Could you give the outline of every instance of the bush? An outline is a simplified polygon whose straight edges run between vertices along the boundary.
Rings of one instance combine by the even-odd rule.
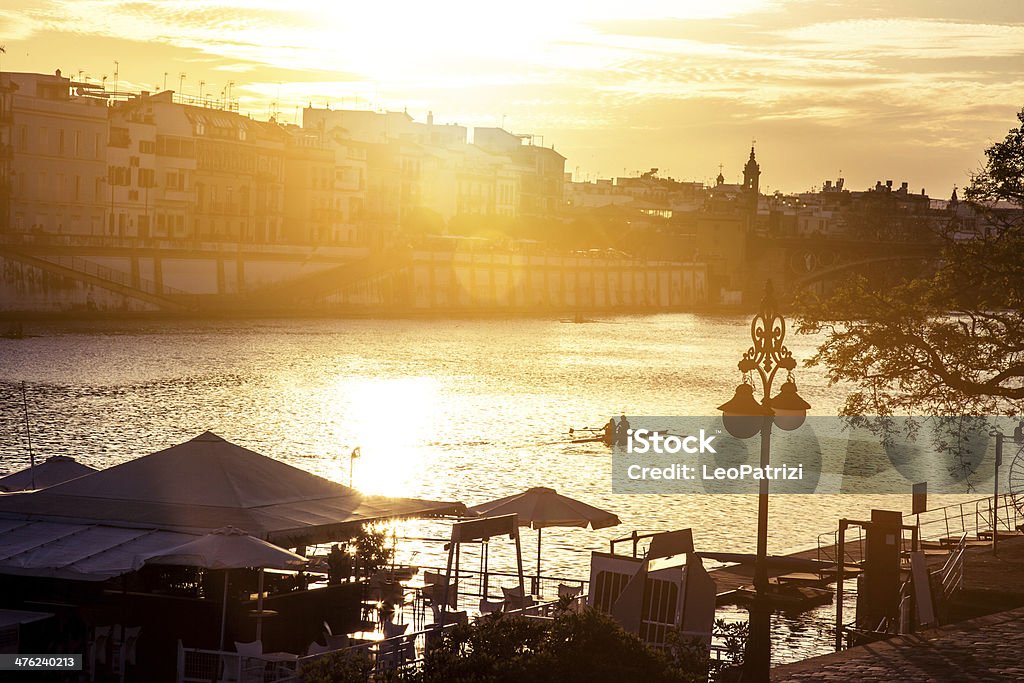
[[[607,615],[590,609],[579,612],[562,611],[551,622],[499,614],[486,616],[471,625],[451,627],[425,656],[422,667],[381,673],[373,680],[387,683],[578,683],[692,683],[707,681],[707,651],[703,643],[670,636],[664,652],[651,649],[635,635],[626,632]],[[350,657],[326,657],[319,662],[313,679],[303,669],[304,683],[365,683],[369,674]]]

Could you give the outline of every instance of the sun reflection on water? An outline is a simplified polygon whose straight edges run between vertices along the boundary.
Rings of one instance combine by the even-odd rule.
[[[438,428],[438,383],[434,378],[418,377],[361,379],[348,377],[338,382],[333,389],[340,414],[337,421],[345,425],[346,438],[358,445],[360,455],[355,460],[343,456],[342,461],[349,460],[353,467],[352,484],[362,492],[393,496],[412,496],[415,492],[414,482],[428,470],[420,455],[423,442],[429,441]],[[342,464],[342,482],[348,484],[347,464]]]

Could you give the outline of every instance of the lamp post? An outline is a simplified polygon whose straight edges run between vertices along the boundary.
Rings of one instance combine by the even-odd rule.
[[[732,399],[718,408],[723,411],[723,422],[726,429],[733,437],[745,439],[760,434],[760,466],[762,470],[770,465],[771,432],[773,424],[784,430],[795,430],[803,424],[809,404],[799,396],[791,374],[797,363],[785,345],[786,325],[784,318],[778,312],[771,281],[767,281],[759,312],[752,318],[750,330],[752,345],[743,355],[737,366],[744,376]],[[771,645],[770,641],[771,609],[767,602],[768,574],[767,557],[768,506],[769,480],[763,476],[759,481],[757,544],[754,579],[755,597],[749,611],[749,630],[745,654],[744,681],[769,681]],[[778,395],[771,397],[772,384],[780,368],[788,373]],[[762,395],[760,402],[754,396],[754,375],[760,379]]]
[[[357,446],[352,451],[350,455],[349,480],[349,487],[352,488],[354,480],[354,460],[361,456],[361,447]]]

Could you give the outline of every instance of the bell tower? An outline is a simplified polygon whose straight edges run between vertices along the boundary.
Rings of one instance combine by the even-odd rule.
[[[753,193],[756,197],[759,191],[759,177],[761,173],[759,165],[756,160],[754,147],[752,145],[749,158],[744,167],[744,186],[745,190]]]
[[[761,173],[759,165],[756,160],[754,146],[752,145],[749,158],[745,164],[743,173],[744,177],[744,190],[745,198],[748,209],[751,213],[756,213],[759,201],[759,177]]]

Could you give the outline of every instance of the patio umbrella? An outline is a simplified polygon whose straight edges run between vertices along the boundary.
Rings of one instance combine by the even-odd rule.
[[[227,526],[181,545],[163,550],[145,557],[145,563],[192,566],[220,570],[256,567],[260,569],[257,614],[257,641],[261,637],[263,593],[263,568],[290,569],[302,566],[307,560],[302,556],[252,536],[235,527]],[[220,634],[220,649],[223,650],[228,584],[228,574],[226,570]]]
[[[590,527],[595,530],[620,524],[619,518],[614,514],[558,493],[553,489],[545,487],[535,487],[521,493],[474,506],[468,509],[481,516],[495,516],[515,513],[519,515],[519,525],[538,530],[537,573],[538,581],[540,574],[542,529],[549,527]]]

